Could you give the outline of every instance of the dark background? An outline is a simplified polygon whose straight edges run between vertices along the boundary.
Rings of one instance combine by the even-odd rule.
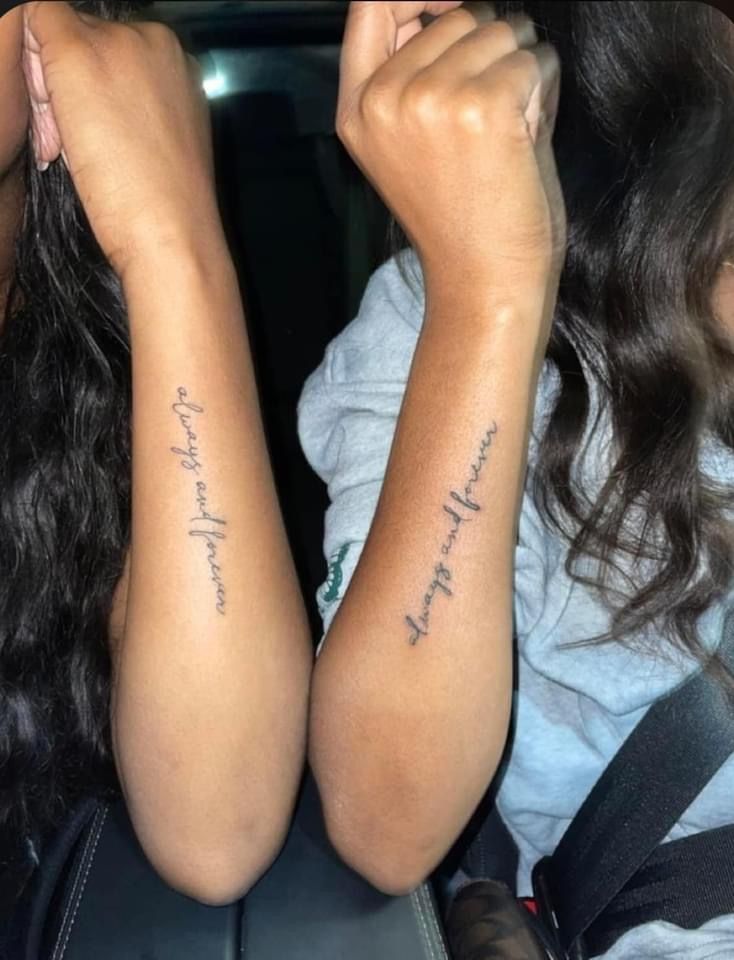
[[[240,278],[259,381],[265,424],[283,512],[316,639],[321,629],[313,595],[326,574],[322,550],[322,522],[327,503],[325,487],[308,466],[300,450],[296,430],[296,406],[305,378],[319,363],[329,340],[354,316],[369,274],[387,255],[387,214],[334,135],[339,51],[348,3],[337,0],[271,0],[267,2],[220,0],[152,3],[144,15],[167,22],[177,31],[186,49],[200,60],[210,98],[221,211]]]

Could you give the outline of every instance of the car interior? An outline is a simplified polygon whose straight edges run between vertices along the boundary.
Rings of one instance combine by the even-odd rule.
[[[297,403],[306,378],[320,363],[328,343],[355,315],[370,274],[392,253],[391,216],[336,137],[335,126],[340,48],[349,0],[143,0],[141,16],[169,24],[201,66],[203,86],[210,105],[219,203],[244,301],[274,474],[315,643],[321,639],[321,620],[314,598],[327,573],[322,549],[323,519],[328,503],[326,488],[305,460],[297,439]],[[293,827],[280,858],[240,904],[209,908],[168,890],[143,859],[122,806],[81,806],[51,847],[43,882],[19,908],[28,932],[25,952],[8,960],[261,960],[439,960],[479,958],[480,953],[452,954],[444,927],[444,881],[460,866],[514,887],[518,853],[494,808],[491,788],[464,833],[430,881],[405,897],[385,897],[341,863],[328,842],[313,781],[307,774]],[[516,955],[531,960],[554,960],[561,955],[552,944]],[[699,695],[692,689],[670,705],[680,712]],[[639,737],[640,770],[652,752]],[[588,960],[587,954],[567,952],[562,956]],[[734,614],[726,627],[734,639]]]

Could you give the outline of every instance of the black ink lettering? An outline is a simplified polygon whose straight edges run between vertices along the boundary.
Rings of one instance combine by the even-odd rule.
[[[420,636],[426,636],[427,632],[419,627],[411,616],[406,616],[405,620],[409,627],[411,628],[412,634],[409,639],[410,645],[415,645],[415,644]]]
[[[224,615],[226,604],[226,592],[221,573],[221,565],[218,561],[218,542],[226,539],[226,535],[221,529],[200,527],[201,522],[226,527],[226,520],[211,513],[209,509],[208,489],[205,481],[200,479],[195,480],[194,497],[198,513],[189,520],[189,536],[202,539],[206,546],[210,580],[214,583],[216,600],[215,605],[217,612]],[[185,387],[179,387],[177,391],[177,401],[171,406],[186,437],[186,447],[170,447],[171,451],[178,457],[181,467],[198,475],[204,468],[200,457],[197,434],[194,429],[194,416],[204,413],[204,408],[188,400],[188,393]]]
[[[455,491],[450,491],[450,497],[456,502],[468,509],[474,511],[479,511],[480,509],[479,505],[472,501],[470,498],[471,489],[465,487],[465,497],[463,498]]]
[[[482,438],[476,458],[469,466],[469,478],[463,486],[463,495],[451,489],[448,497],[453,501],[454,506],[443,504],[443,511],[450,517],[451,525],[440,547],[441,557],[449,557],[457,540],[461,528],[464,523],[471,522],[471,516],[465,513],[474,514],[480,511],[481,507],[474,493],[474,488],[478,482],[488,458],[488,452],[498,428],[494,421]],[[432,577],[424,594],[420,613],[415,617],[406,614],[405,621],[411,632],[408,638],[410,644],[415,645],[421,637],[429,635],[430,617],[433,603],[438,593],[450,598],[454,595],[451,570],[441,561],[435,564]]]

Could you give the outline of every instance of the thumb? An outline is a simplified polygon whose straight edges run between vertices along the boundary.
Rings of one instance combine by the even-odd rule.
[[[78,36],[82,21],[66,2],[42,2],[38,1],[24,4],[23,50],[22,54],[23,68],[31,109],[31,135],[36,163],[40,169],[44,169],[60,155],[62,147],[47,81],[47,65],[58,49],[66,42]]]

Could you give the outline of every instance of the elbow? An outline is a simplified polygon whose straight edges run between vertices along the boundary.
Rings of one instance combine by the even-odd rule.
[[[345,863],[381,893],[390,896],[402,896],[410,894],[426,880],[432,871],[433,864],[416,856],[414,852],[402,845],[399,849],[394,845],[375,846],[368,848],[364,845],[351,842],[349,838],[334,830],[329,830],[329,838],[336,851]]]
[[[300,769],[295,769],[289,779],[264,777],[253,785],[250,791],[227,785],[226,791],[217,788],[216,777],[208,790],[198,784],[184,793],[179,781],[170,780],[178,789],[161,796],[163,791],[150,789],[135,791],[122,787],[129,818],[143,855],[163,883],[171,889],[206,906],[221,907],[232,904],[244,897],[269,869],[280,853],[288,834],[300,779]]]
[[[331,844],[343,862],[380,892],[389,896],[403,896],[411,893],[427,879],[441,858],[427,853],[419,842],[412,843],[414,837],[409,834],[398,838],[393,831],[381,830],[379,825],[367,818],[348,818],[341,814],[332,814],[327,803],[323,803],[326,830]]]
[[[145,850],[146,856],[160,878],[173,890],[206,906],[223,907],[234,903],[243,897],[268,870],[282,849],[287,831],[284,826],[277,829],[250,831],[244,840],[239,838],[223,845],[221,841],[209,843],[203,842],[189,843],[184,846],[177,844],[164,849],[159,845]]]
[[[387,896],[396,897],[409,895],[428,879],[429,872],[423,869],[419,865],[402,863],[374,862],[370,859],[362,861],[361,866],[357,865],[354,869],[369,883],[377,890]]]

